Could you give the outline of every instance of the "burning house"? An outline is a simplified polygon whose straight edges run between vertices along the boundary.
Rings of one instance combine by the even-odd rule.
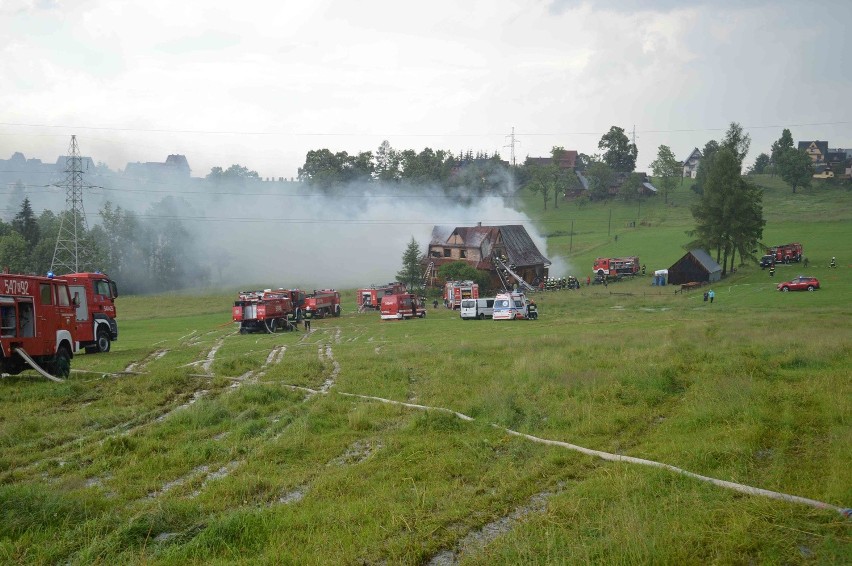
[[[427,254],[424,260],[425,264],[432,263],[436,270],[443,264],[459,261],[464,261],[478,270],[488,273],[492,287],[498,288],[502,285],[499,270],[501,261],[531,285],[537,285],[539,281],[547,277],[551,262],[541,254],[523,225],[484,226],[480,223],[473,227],[434,226]]]

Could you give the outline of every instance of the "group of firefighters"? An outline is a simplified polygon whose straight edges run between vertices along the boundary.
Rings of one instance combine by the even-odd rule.
[[[774,261],[770,264],[769,271],[769,276],[774,278],[775,270],[775,263]],[[836,261],[836,257],[834,256],[830,259],[829,268],[837,268]],[[808,259],[804,258],[803,264],[806,269],[808,265]]]
[[[567,289],[579,289],[581,285],[578,279],[573,276],[559,278],[553,277],[548,277],[538,282],[538,289],[541,291],[551,291]]]

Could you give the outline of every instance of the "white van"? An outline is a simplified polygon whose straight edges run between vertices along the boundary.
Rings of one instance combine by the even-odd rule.
[[[462,299],[460,309],[460,315],[462,319],[477,319],[492,318],[493,314],[494,298],[478,298],[476,299]]]

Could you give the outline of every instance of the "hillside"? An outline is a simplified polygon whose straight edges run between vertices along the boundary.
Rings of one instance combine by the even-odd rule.
[[[313,321],[313,332],[239,335],[230,321],[231,295],[121,297],[118,302],[121,331],[111,353],[75,356],[71,379],[58,385],[30,373],[0,378],[0,559],[4,563],[145,564],[226,563],[296,564],[739,563],[844,563],[852,553],[851,522],[834,508],[852,507],[852,384],[849,379],[852,355],[852,193],[818,187],[794,196],[766,177],[766,242],[801,241],[823,288],[815,293],[778,293],[774,284],[803,270],[800,265],[780,266],[774,279],[750,264],[715,286],[716,302],[705,303],[700,292],[676,293],[674,287],[650,287],[650,278],[537,295],[539,321],[461,321],[456,312],[430,308],[426,319],[383,323],[376,313],[354,313],[354,292],[348,291],[343,317]],[[522,193],[519,201],[547,237],[549,258],[565,257],[573,274],[587,273],[595,256],[638,254],[650,269],[667,267],[683,254],[692,192],[685,187],[670,195],[671,204],[643,201],[641,206],[560,203],[560,209],[543,212],[541,200]],[[825,503],[827,508],[742,493],[667,469],[580,453],[565,444],[670,465],[690,473]],[[826,261],[834,254],[841,266],[829,271]]]

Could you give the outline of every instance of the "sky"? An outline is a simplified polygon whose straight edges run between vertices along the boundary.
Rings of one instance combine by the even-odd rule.
[[[553,146],[594,154],[601,136],[615,124],[634,136],[639,150],[637,170],[648,170],[660,144],[668,145],[680,160],[709,140],[721,138],[731,121],[742,124],[753,140],[747,164],[790,127],[795,140],[826,139],[831,147],[852,147],[852,77],[849,73],[851,2],[614,0],[604,2],[564,0],[535,1],[329,2],[182,0],[0,0],[0,158],[7,159],[16,151],[50,162],[67,152],[71,134],[76,135],[81,153],[120,171],[129,162],[164,161],[168,154],[186,154],[194,176],[203,177],[215,166],[243,165],[265,177],[295,177],[310,149],[354,152],[375,151],[384,139],[397,149],[498,152],[510,160],[514,130],[515,159],[547,155]]]

